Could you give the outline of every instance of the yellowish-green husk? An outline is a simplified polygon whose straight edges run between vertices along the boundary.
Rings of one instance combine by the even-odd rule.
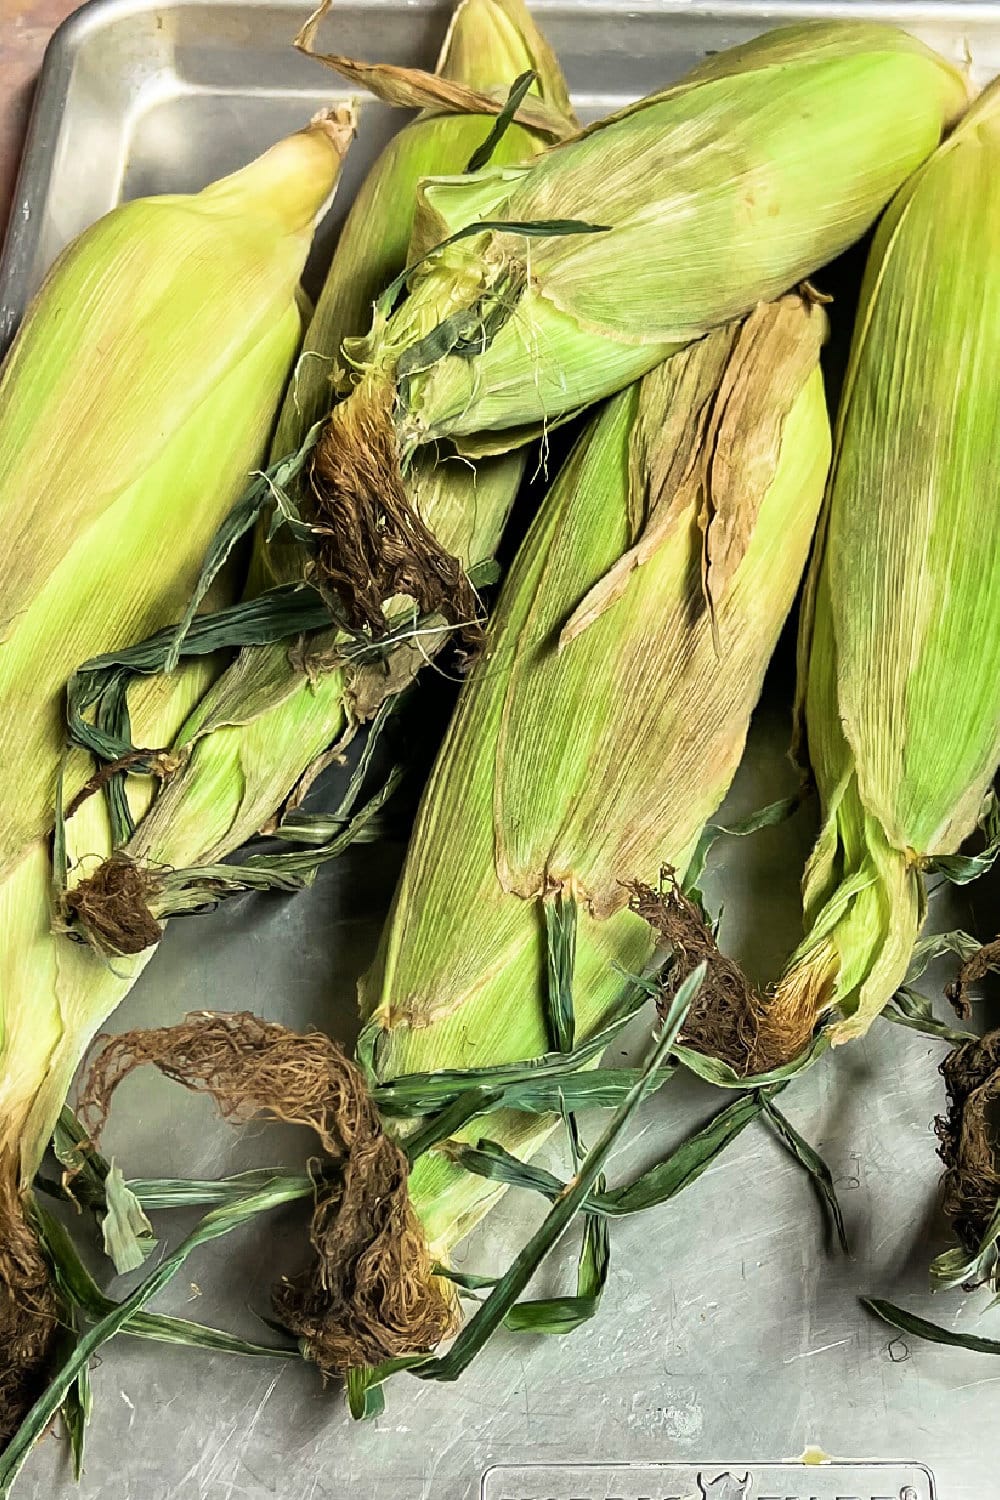
[[[279,813],[316,761],[374,710],[358,703],[360,694],[370,695],[372,672],[362,684],[353,673],[329,661],[332,633],[322,671],[310,673],[291,660],[287,643],[246,649],[193,714],[177,742],[186,764],[161,794],[126,851],[140,864],[182,867],[216,861],[236,849]],[[403,128],[386,149],[364,183],[351,210],[314,315],[278,427],[271,455],[276,459],[294,450],[336,397],[331,378],[342,362],[341,343],[368,327],[373,300],[406,264],[418,181],[429,173],[460,172],[493,126],[484,116],[428,115]],[[407,483],[414,506],[442,546],[469,568],[492,557],[523,472],[524,455],[510,455],[476,465],[441,454],[417,464]],[[569,107],[559,67],[521,0],[461,0],[438,63],[441,74],[503,97],[518,74],[534,67],[542,95],[556,107]],[[251,574],[252,590],[297,574],[302,560],[288,549],[261,544]],[[498,160],[510,163],[541,150],[542,138],[514,125],[499,145]],[[430,656],[446,635],[422,641],[423,655]],[[414,672],[423,656],[411,651]]]
[[[580,440],[546,500],[504,586],[483,657],[465,688],[423,801],[378,960],[361,986],[362,1012],[379,1028],[376,1052],[380,1077],[518,1061],[546,1052],[543,901],[556,890],[572,891],[580,905],[574,990],[578,1037],[594,1032],[623,992],[619,966],[639,973],[651,949],[650,929],[628,909],[628,881],[654,882],[665,861],[682,872],[704,825],[734,776],[763,675],[804,566],[829,464],[830,437],[818,357],[825,315],[794,297],[758,311],[739,334],[731,324],[678,355],[606,405]],[[496,1190],[433,1151],[417,1162],[410,1193],[435,1252],[443,1256],[488,1208]],[[493,1114],[469,1128],[523,1154],[532,1151],[550,1127],[537,1119]],[[701,519],[709,528],[707,582],[715,628],[703,592]],[[750,337],[780,323],[782,352]]]
[[[425,183],[415,238],[429,246],[475,222],[546,223],[570,218],[593,232],[527,235],[493,229],[449,245],[411,277],[411,296],[388,322],[378,320],[355,354],[370,372],[354,399],[369,399],[372,379],[396,384],[396,426],[404,459],[421,444],[448,436],[481,444],[483,431],[535,427],[624,387],[677,348],[811,275],[864,233],[908,175],[930,154],[967,102],[968,88],[957,71],[909,35],[879,23],[830,20],[780,29],[704,63],[690,78],[557,146],[526,167],[490,169],[473,178]],[[492,333],[481,350],[442,354],[439,330],[463,308]]]
[[[296,290],[317,215],[331,194],[349,136],[345,124],[326,119],[278,144],[254,164],[195,195],[138,200],[119,207],[88,230],[61,255],[31,307],[0,375],[0,517],[6,542],[0,576],[0,763],[19,770],[5,778],[0,814],[0,872],[10,869],[30,843],[52,828],[57,769],[62,746],[61,691],[76,665],[103,650],[137,641],[179,616],[192,589],[208,542],[261,458],[301,332]]]
[[[994,86],[982,96],[950,138],[900,193],[880,226],[870,255],[840,413],[832,484],[801,642],[800,684],[809,752],[821,798],[823,822],[803,887],[807,935],[763,1014],[774,1054],[791,1053],[830,1006],[840,1012],[831,1037],[842,1042],[862,1034],[902,982],[926,911],[922,869],[934,857],[954,853],[972,830],[1000,758],[1000,639],[995,615],[1000,589],[1000,522],[993,479],[1000,435],[995,373],[1000,352],[1000,91]]]
[[[316,219],[332,193],[350,134],[346,118],[323,117],[241,171],[196,195],[137,201],[113,212],[64,251],[31,308],[0,379],[0,509],[15,534],[3,568],[8,631],[0,647],[0,701],[10,774],[5,781],[0,902],[0,1171],[30,1184],[77,1064],[95,1030],[130,986],[129,964],[111,966],[52,930],[49,840],[63,740],[62,688],[79,660],[171,624],[191,593],[207,542],[261,460],[300,336],[297,287]],[[211,680],[214,664],[205,660],[190,673],[141,685],[131,707],[138,744],[167,745]],[[89,799],[68,823],[68,852],[83,871],[111,847],[101,797]],[[73,754],[66,766],[68,798],[89,773],[85,756]],[[148,806],[150,786],[137,780],[129,792],[136,817]]]

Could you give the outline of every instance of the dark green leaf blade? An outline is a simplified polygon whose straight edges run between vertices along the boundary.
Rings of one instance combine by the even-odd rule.
[[[779,1138],[791,1154],[808,1173],[829,1216],[844,1254],[849,1254],[849,1245],[843,1216],[829,1167],[820,1155],[795,1128],[772,1100],[764,1102],[764,1111]]]
[[[504,1325],[509,1331],[554,1336],[561,1336],[570,1333],[597,1314],[610,1270],[610,1240],[607,1219],[588,1213],[585,1217],[583,1242],[578,1267],[576,1295],[518,1302],[512,1307],[504,1320]],[[604,1179],[598,1179],[595,1190],[600,1193]]]
[[[546,935],[547,971],[546,999],[550,1042],[554,1051],[566,1054],[573,1052],[575,1044],[575,1016],[573,996],[577,925],[577,904],[572,894],[561,888],[543,901]]]
[[[167,1285],[195,1249],[232,1231],[261,1212],[276,1206],[283,1200],[273,1190],[253,1195],[236,1204],[211,1211],[195,1229],[138,1287],[80,1337],[71,1353],[63,1360],[46,1389],[34,1404],[0,1458],[0,1497],[7,1497],[36,1440],[43,1434],[62,1406],[71,1387],[101,1347],[124,1328],[149,1300]]]
[[[662,1033],[639,1080],[602,1133],[566,1191],[552,1207],[545,1220],[458,1335],[451,1349],[442,1358],[430,1359],[412,1370],[421,1379],[456,1380],[500,1325],[528,1285],[537,1268],[582,1207],[600,1175],[610,1153],[637,1108],[648,1095],[664,1058],[675,1042],[694,997],[704,980],[704,962],[680,985],[664,1024]]]
[[[950,1330],[915,1315],[883,1299],[864,1297],[860,1299],[863,1306],[881,1320],[900,1332],[934,1343],[992,1355],[1000,1354],[1000,1341],[972,1334],[961,1333]]]
[[[495,118],[487,136],[470,158],[465,169],[466,174],[478,172],[489,164],[495,151],[506,133],[531,86],[537,79],[537,74],[532,70],[526,70],[516,78],[510,88],[506,102]]]

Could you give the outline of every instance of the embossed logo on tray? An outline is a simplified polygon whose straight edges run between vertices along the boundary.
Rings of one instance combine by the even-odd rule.
[[[919,1465],[875,1463],[808,1466],[801,1464],[698,1465],[668,1464],[499,1465],[483,1475],[482,1500],[937,1500],[931,1472]]]

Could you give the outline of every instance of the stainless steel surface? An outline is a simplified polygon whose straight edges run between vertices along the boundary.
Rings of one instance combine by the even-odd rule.
[[[83,1483],[74,1491],[61,1445],[50,1437],[28,1464],[19,1493],[40,1500],[77,1493],[81,1500],[342,1500],[474,1500],[490,1465],[680,1461],[707,1474],[720,1453],[746,1464],[794,1460],[811,1446],[844,1459],[926,1464],[936,1473],[938,1500],[990,1500],[1000,1494],[993,1408],[1000,1367],[984,1357],[898,1339],[860,1310],[860,1293],[891,1295],[916,1311],[988,1333],[982,1298],[928,1298],[926,1263],[943,1242],[932,1119],[942,1103],[937,1044],[882,1022],[866,1041],[835,1054],[787,1093],[788,1113],[831,1163],[854,1247],[850,1260],[830,1253],[811,1187],[764,1128],[753,1128],[669,1210],[614,1225],[612,1279],[598,1320],[564,1340],[499,1336],[458,1386],[427,1385],[403,1376],[389,1386],[387,1413],[370,1426],[352,1423],[340,1396],[305,1367],[254,1363],[118,1338],[93,1373],[96,1405]],[[196,186],[239,164],[342,90],[286,44],[305,13],[296,3],[98,0],[59,33],[45,69],[0,279],[0,326],[10,333],[46,266],[69,237],[125,194]],[[401,853],[385,846],[357,849],[300,897],[248,901],[206,919],[177,922],[114,1025],[166,1023],[199,1006],[248,1008],[351,1038],[354,980],[370,957]],[[784,18],[846,11],[900,20],[955,58],[969,53],[980,79],[1000,69],[1000,4],[788,4],[540,0],[536,8],[563,58],[582,111],[590,116],[678,75],[701,56]],[[124,1085],[105,1142],[129,1175],[218,1175],[278,1160],[299,1164],[310,1147],[297,1132],[256,1126],[236,1133],[216,1121],[210,1104],[144,1074]],[[724,940],[759,976],[773,976],[796,936],[798,879],[813,829],[807,814],[719,852],[708,891],[725,909]],[[294,1264],[304,1219],[293,1209],[203,1250],[159,1305],[259,1337],[272,1277]],[[439,3],[340,3],[329,25],[342,52],[429,63],[447,21]],[[633,1171],[718,1105],[715,1094],[684,1078],[648,1104],[614,1171]],[[771,693],[729,806],[745,810],[788,788],[781,693]],[[503,1264],[534,1221],[538,1210],[512,1194],[460,1253],[463,1266],[485,1271]],[[322,239],[328,246],[350,192],[394,122],[383,108],[366,104],[344,189]],[[828,1498],[821,1469],[802,1468],[781,1494]],[[566,1242],[542,1281],[569,1286],[576,1247]],[[968,924],[967,895],[934,908],[942,925]],[[191,1220],[179,1213],[158,1218],[164,1239],[177,1237]]]

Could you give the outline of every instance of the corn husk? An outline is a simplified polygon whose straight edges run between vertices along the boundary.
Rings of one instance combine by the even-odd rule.
[[[651,950],[650,928],[629,908],[628,882],[654,882],[664,862],[683,873],[705,822],[724,796],[737,767],[765,669],[798,585],[826,479],[830,441],[818,355],[825,325],[824,311],[792,295],[710,335],[610,401],[580,440],[543,505],[503,589],[484,656],[465,688],[425,795],[377,963],[361,984],[362,1010],[375,1030],[378,1078],[514,1062],[547,1052],[544,903],[571,894],[578,906],[574,995],[578,1039],[596,1032],[623,995],[622,970],[639,973]],[[443,1257],[489,1206],[497,1188],[460,1170],[444,1153],[429,1152],[413,1168],[410,1194],[435,1254]],[[504,1113],[468,1128],[524,1155],[539,1145],[548,1123]]]
[[[922,870],[937,857],[952,855],[973,829],[1000,758],[1000,681],[995,613],[1000,581],[1000,536],[990,472],[1000,430],[991,372],[1000,346],[1000,283],[992,259],[1000,222],[1000,92],[994,86],[896,199],[879,229],[869,259],[838,425],[837,447],[823,539],[814,567],[813,604],[803,623],[800,676],[809,754],[822,800],[822,829],[806,873],[803,895],[807,935],[761,1017],[762,1047],[770,1060],[785,1060],[803,1046],[819,1016],[835,1006],[834,1042],[862,1035],[902,981],[926,911]]]
[[[351,667],[344,637],[324,632],[302,652],[291,654],[287,643],[245,649],[198,707],[174,746],[182,764],[124,851],[142,869],[203,867],[232,853],[300,797],[333,747],[344,747],[357,725],[373,717],[381,703],[401,689],[449,637],[445,620],[427,622],[419,637],[382,665]],[[330,408],[343,339],[366,328],[375,296],[405,265],[418,181],[430,171],[460,171],[488,134],[492,122],[483,116],[429,115],[404,128],[379,158],[350,211],[284,406],[272,452],[274,460],[296,450],[315,420]],[[480,463],[474,471],[467,462],[437,455],[416,466],[408,484],[412,504],[443,546],[467,570],[492,557],[521,479],[525,456],[516,454]],[[438,66],[442,78],[459,78],[503,97],[519,73],[534,67],[543,96],[569,109],[557,63],[520,0],[465,0],[456,11]],[[302,575],[299,553],[264,542],[262,532],[251,577],[252,591]],[[517,160],[542,148],[542,137],[514,124],[499,144],[500,160]],[[172,914],[174,895],[149,893],[148,906],[157,921]],[[405,600],[390,601],[389,616],[405,610]]]
[[[6,766],[0,928],[0,1322],[5,1350],[0,1369],[0,1440],[11,1431],[43,1370],[56,1326],[48,1272],[21,1204],[47,1145],[77,1064],[96,1030],[120,998],[139,964],[111,967],[52,931],[50,840],[63,742],[62,689],[78,658],[170,623],[190,595],[207,541],[261,458],[301,334],[296,290],[316,219],[332,193],[350,134],[348,118],[330,116],[281,143],[252,165],[196,195],[134,202],[108,216],[63,252],[31,308],[0,378],[0,506],[7,528],[3,592],[7,634],[0,645],[0,689]],[[167,744],[211,680],[214,664],[206,660],[184,678],[145,683],[131,706],[135,731],[145,745]],[[111,843],[103,799],[93,796],[67,820],[70,855],[81,864],[104,857]],[[68,798],[89,774],[84,756],[74,756],[64,767]],[[129,789],[131,816],[139,818],[149,802],[149,784],[136,781]]]
[[[284,141],[254,164],[196,194],[139,200],[120,206],[84,233],[58,260],[26,316],[0,377],[0,513],[6,541],[0,586],[1,762],[20,771],[6,779],[0,821],[0,872],[9,869],[31,840],[51,829],[62,740],[60,693],[76,664],[108,646],[139,640],[179,615],[191,593],[206,546],[261,456],[302,330],[296,289],[317,214],[331,194],[348,136],[343,125],[326,120]],[[70,767],[67,798],[78,788]]]
[[[355,400],[386,408],[385,385],[392,385],[393,420],[404,460],[419,445],[451,436],[482,450],[485,434],[497,429],[496,447],[621,388],[679,347],[811,275],[864,233],[906,177],[927,157],[967,102],[968,88],[956,70],[904,32],[874,22],[824,21],[783,28],[710,59],[682,82],[554,147],[532,165],[424,184],[414,240],[426,249],[477,223],[524,225],[528,230],[493,228],[443,247],[410,277],[410,296],[388,321],[379,316],[368,339],[352,351],[364,372]],[[342,442],[350,446],[352,412],[341,408]]]

